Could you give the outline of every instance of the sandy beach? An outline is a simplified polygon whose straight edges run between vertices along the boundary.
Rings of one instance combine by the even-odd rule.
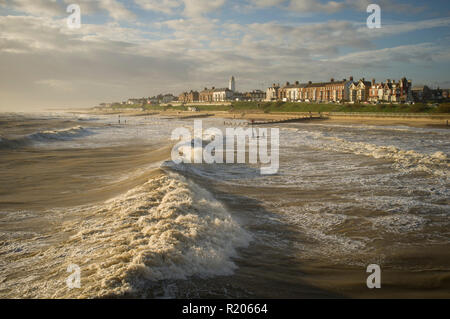
[[[311,116],[316,117],[322,116],[324,119],[316,120],[311,120],[310,123],[345,124],[358,124],[390,126],[393,125],[400,125],[412,127],[425,127],[450,128],[450,114],[429,115],[427,114],[404,114],[406,115],[391,113],[367,114],[362,113],[358,114],[351,114],[345,113],[341,114],[333,113],[305,113],[289,112],[269,113],[259,112],[251,110],[247,111],[236,111],[232,112],[222,111],[202,111],[198,112],[169,110],[167,111],[139,111],[131,109],[107,109],[103,110],[95,109],[90,109],[86,110],[73,110],[74,113],[84,113],[102,115],[144,116],[160,116],[179,119],[196,118],[194,117],[203,118],[208,117],[235,120],[239,120],[276,121],[292,119]]]

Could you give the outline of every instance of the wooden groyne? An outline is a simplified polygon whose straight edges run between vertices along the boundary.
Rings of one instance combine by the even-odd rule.
[[[321,116],[305,116],[296,118],[281,119],[267,120],[261,121],[251,120],[247,123],[250,125],[262,125],[273,124],[290,123],[301,122],[313,120],[324,120],[325,118]]]
[[[183,119],[181,120],[187,119],[204,118],[214,116],[214,114],[199,114],[195,115],[181,116],[177,117],[177,119]]]
[[[250,119],[246,121],[224,121],[224,125],[233,126],[243,126],[260,125],[279,124],[284,123],[288,123],[303,122],[313,120],[325,120],[326,118],[327,117],[319,116],[314,116],[310,115],[312,116],[305,116],[294,118],[277,119],[269,120],[270,119],[262,120],[254,120]]]
[[[249,122],[245,122],[243,121],[239,122],[235,121],[224,121],[224,125],[227,126],[240,126],[244,127],[245,126],[249,126]]]

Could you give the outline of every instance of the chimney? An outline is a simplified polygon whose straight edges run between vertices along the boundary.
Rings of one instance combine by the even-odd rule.
[[[308,84],[312,84],[312,81],[309,81]]]
[[[207,87],[205,87],[204,90],[207,91]]]
[[[299,81],[296,81],[295,84],[298,85],[299,85]]]
[[[331,78],[330,81],[333,82],[334,82],[334,78]]]
[[[290,82],[286,82],[286,86],[289,86],[290,84]]]
[[[372,86],[374,86],[376,81],[374,77],[372,80]]]
[[[213,90],[216,88],[213,86],[212,89]]]
[[[354,80],[353,76],[350,76],[350,81],[353,81]]]

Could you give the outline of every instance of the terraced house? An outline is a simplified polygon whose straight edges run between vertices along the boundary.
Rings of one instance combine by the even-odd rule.
[[[413,100],[412,87],[412,82],[404,77],[400,81],[396,82],[395,80],[391,81],[389,78],[386,83],[376,83],[375,79],[372,80],[368,101],[372,102],[376,102],[401,103],[408,102]]]
[[[204,90],[199,93],[199,101],[202,102],[213,102],[213,95],[215,88],[216,87],[211,87],[213,88],[209,89],[205,87]]]
[[[293,84],[288,82],[281,88],[275,84],[267,89],[266,100],[274,100],[275,95],[277,100],[286,101],[296,101],[319,102],[337,102],[349,100],[349,89],[354,80],[351,76],[350,80],[344,79],[341,81],[336,81],[332,78],[329,82],[322,82],[314,83],[310,81],[307,83],[300,83],[297,81]]]
[[[198,102],[199,100],[199,93],[196,91],[192,91],[192,90],[189,92],[184,92],[179,95],[178,101],[184,103],[189,103]]]
[[[363,78],[358,81],[359,82],[354,82],[350,85],[349,92],[349,101],[351,102],[358,103],[368,101],[371,86],[371,82],[367,81]]]

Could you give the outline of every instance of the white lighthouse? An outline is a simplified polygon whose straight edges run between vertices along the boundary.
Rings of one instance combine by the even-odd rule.
[[[235,86],[235,80],[234,76],[232,76],[229,82],[229,91],[230,89],[233,93],[234,92],[236,87]]]

